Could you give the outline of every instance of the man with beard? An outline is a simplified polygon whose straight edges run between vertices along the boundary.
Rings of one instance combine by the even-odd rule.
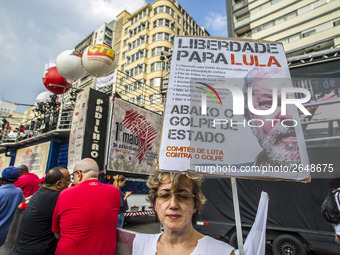
[[[293,119],[288,107],[286,115],[281,114],[281,99],[280,88],[287,86],[286,82],[288,78],[281,78],[286,77],[279,68],[266,69],[256,68],[249,72],[245,78],[245,83],[243,91],[247,100],[248,87],[252,87],[252,104],[254,109],[264,111],[268,111],[268,114],[263,115],[257,114],[252,113],[247,105],[245,111],[245,116],[247,120],[257,120],[251,129],[257,138],[259,143],[263,150],[259,154],[254,161],[254,165],[286,165],[300,163],[300,155],[294,125]],[[273,88],[277,87],[277,100],[275,103],[275,96],[273,99]],[[276,106],[277,104],[275,111],[269,110]]]

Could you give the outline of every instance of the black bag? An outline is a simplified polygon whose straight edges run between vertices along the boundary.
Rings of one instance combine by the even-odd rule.
[[[324,201],[321,207],[321,212],[324,218],[329,222],[335,224],[339,224],[340,222],[340,212],[337,205],[335,198],[335,193],[338,197],[338,192],[340,192],[340,190],[336,190],[334,191],[330,191],[324,200]]]

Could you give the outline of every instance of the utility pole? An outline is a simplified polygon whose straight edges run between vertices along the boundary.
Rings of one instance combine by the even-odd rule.
[[[234,0],[226,0],[226,15],[227,21],[228,37],[233,38],[234,36],[234,27],[233,12],[232,1]]]

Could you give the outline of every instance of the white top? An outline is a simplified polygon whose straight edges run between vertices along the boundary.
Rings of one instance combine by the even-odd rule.
[[[203,238],[199,239],[197,245],[191,255],[214,255],[218,254],[225,255],[230,255],[234,248],[228,244],[217,240],[208,236],[204,236]],[[137,234],[133,242],[133,248],[132,255],[153,255],[157,253],[157,244],[158,240],[162,233],[157,234]]]

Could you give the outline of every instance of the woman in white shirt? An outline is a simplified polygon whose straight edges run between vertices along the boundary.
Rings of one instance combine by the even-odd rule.
[[[164,228],[164,233],[156,234],[137,234],[133,243],[133,255],[162,255],[166,254],[195,255],[213,255],[217,254],[234,255],[234,248],[223,242],[204,235],[195,230],[193,227],[199,217],[201,208],[205,201],[205,197],[201,191],[201,180],[188,177],[186,174],[180,173],[157,172],[149,177],[147,184],[150,189],[148,197],[153,206],[155,212]]]

